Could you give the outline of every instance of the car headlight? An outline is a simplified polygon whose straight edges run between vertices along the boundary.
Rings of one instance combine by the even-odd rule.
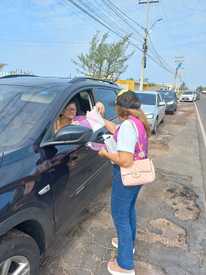
[[[147,119],[152,119],[154,116],[154,114],[146,114]]]
[[[171,101],[167,102],[168,105],[170,105],[174,103],[174,101]]]

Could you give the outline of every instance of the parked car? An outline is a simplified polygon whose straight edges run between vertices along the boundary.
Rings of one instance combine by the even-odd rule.
[[[206,90],[202,90],[201,92],[202,94],[206,94]]]
[[[97,133],[93,133],[91,129],[76,125],[67,126],[55,133],[53,126],[67,104],[71,101],[76,101],[78,114],[84,114],[94,106],[97,101],[103,102],[106,108],[106,118],[116,121],[116,114],[114,106],[118,86],[112,83],[84,78],[76,78],[70,81],[62,78],[46,78],[30,76],[26,77],[0,78],[0,218],[0,274],[38,275],[40,256],[44,254],[48,246],[54,239],[55,234],[65,225],[69,228],[78,222],[83,210],[88,207],[88,203],[111,181],[111,167],[110,162],[98,156],[98,154],[85,145],[90,141],[98,141],[106,129],[100,129]]]
[[[142,92],[140,91],[136,91],[136,93],[142,105],[141,106],[141,107],[145,114],[149,122],[151,129],[152,133],[156,134],[159,124],[164,121],[165,114],[166,104],[162,98],[161,94],[159,92],[155,91],[146,91]]]
[[[186,91],[182,93],[179,100],[181,101],[190,102],[194,102],[196,99],[196,93],[195,95],[194,91]]]
[[[174,114],[176,112],[177,108],[177,97],[175,92],[173,91],[162,91],[158,92],[160,93],[162,97],[166,104],[166,113],[172,113]]]

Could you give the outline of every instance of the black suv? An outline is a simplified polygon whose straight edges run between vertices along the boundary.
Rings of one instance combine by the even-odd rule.
[[[55,133],[54,124],[67,104],[71,101],[76,103],[78,114],[83,115],[94,106],[97,101],[104,103],[106,110],[105,117],[111,120],[117,120],[114,105],[116,94],[119,89],[117,85],[103,81],[85,78],[77,78],[70,80],[63,78],[49,78],[26,76],[24,77],[0,78],[0,275],[14,274],[23,275],[38,275],[40,257],[44,252],[55,235],[66,222],[69,227],[77,223],[82,210],[86,208],[88,204],[111,180],[111,171],[109,162],[99,157],[97,153],[92,150],[86,145],[88,141],[98,141],[106,130],[101,128],[97,133],[93,133],[91,129],[73,125],[67,126]]]

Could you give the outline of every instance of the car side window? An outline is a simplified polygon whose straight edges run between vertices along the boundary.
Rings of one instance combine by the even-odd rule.
[[[86,112],[91,110],[92,108],[92,90],[88,89],[90,90],[83,90],[78,93],[69,100],[64,108],[58,116],[54,123],[53,128],[53,129],[55,133],[60,129],[68,125],[73,124],[79,124],[79,119],[83,120],[86,115]]]
[[[115,105],[116,95],[117,95],[115,90],[107,88],[102,88],[96,88],[94,92],[95,102],[99,101],[103,103],[105,107],[105,118],[108,119],[112,119],[116,117],[117,117],[117,115],[115,109]]]

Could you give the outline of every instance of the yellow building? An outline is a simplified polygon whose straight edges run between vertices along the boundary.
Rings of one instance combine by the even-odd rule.
[[[116,84],[117,83],[123,90],[129,90],[134,91],[139,90],[139,82],[138,82],[134,80],[117,80]],[[149,83],[145,82],[144,85],[144,90],[147,91],[153,91],[162,89],[166,89],[170,90],[174,87],[173,86],[172,84],[167,84]]]
[[[117,84],[121,87],[122,87],[123,90],[128,90],[135,91],[135,81],[133,80],[117,80]]]

